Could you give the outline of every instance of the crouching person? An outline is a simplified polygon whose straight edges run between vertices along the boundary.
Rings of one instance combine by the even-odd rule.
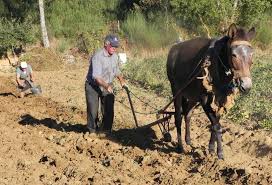
[[[20,64],[20,66],[16,68],[16,82],[17,82],[20,93],[19,97],[22,98],[26,95],[26,94],[31,92],[32,84],[34,82],[33,77],[33,72],[31,66],[26,62],[22,61]]]
[[[116,35],[106,35],[104,42],[104,47],[100,49],[91,57],[90,62],[89,70],[86,79],[85,85],[85,89],[87,109],[87,127],[90,133],[96,133],[98,130],[106,133],[110,133],[112,129],[114,114],[114,104],[113,83],[114,78],[117,77],[122,87],[127,87],[119,69],[118,57],[116,53],[116,50],[119,45],[119,41]],[[99,126],[98,121],[98,116],[99,102],[101,103],[102,119],[102,128],[98,128]]]

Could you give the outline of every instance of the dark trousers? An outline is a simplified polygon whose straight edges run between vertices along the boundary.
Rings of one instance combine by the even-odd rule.
[[[30,89],[31,89],[31,86],[30,82],[25,80],[24,83],[24,87],[20,86],[18,86],[18,89],[22,92],[24,92]]]
[[[85,87],[86,102],[87,108],[87,126],[89,129],[107,131],[111,131],[113,123],[114,113],[114,100],[115,98],[113,94],[103,94],[98,86],[90,85],[86,80]],[[101,102],[102,122],[102,128],[97,128],[99,127],[98,122],[98,117],[99,101]]]

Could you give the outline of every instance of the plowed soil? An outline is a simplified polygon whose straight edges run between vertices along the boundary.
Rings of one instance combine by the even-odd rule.
[[[86,113],[84,89],[84,80],[88,66],[86,60],[86,64],[75,65],[68,64],[60,70],[35,72],[36,83],[41,85],[44,94],[37,96],[30,95],[22,99],[18,98],[15,85],[14,74],[5,74],[0,76],[0,145],[0,184],[10,185],[15,184],[69,184],[73,185],[80,184],[272,184],[272,135],[270,131],[266,131],[251,125],[241,126],[226,120],[221,120],[224,128],[223,139],[225,160],[218,160],[217,156],[208,153],[207,148],[209,137],[209,122],[201,110],[196,110],[192,119],[192,146],[185,146],[186,153],[178,154],[175,149],[176,133],[172,119],[170,126],[172,138],[172,142],[164,142],[158,126],[142,129],[135,129],[134,122],[131,112],[125,105],[129,105],[124,91],[118,90],[116,95],[114,131],[109,137],[102,134],[94,135],[86,132]],[[138,87],[130,85],[131,90],[136,94],[158,108],[166,104],[168,100]],[[150,112],[155,111],[132,96],[135,108],[138,112]],[[154,115],[137,114],[139,124],[144,125],[157,119]]]

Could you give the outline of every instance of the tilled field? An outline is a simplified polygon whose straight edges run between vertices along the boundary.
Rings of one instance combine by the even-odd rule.
[[[227,121],[221,121],[224,128],[223,140],[224,146],[225,160],[218,160],[216,156],[208,153],[207,148],[209,137],[209,123],[205,115],[197,109],[192,119],[192,139],[193,147],[185,146],[186,154],[178,154],[175,150],[175,133],[174,124],[171,124],[171,133],[173,142],[168,143],[163,141],[158,126],[145,129],[134,129],[134,121],[130,110],[123,106],[120,102],[128,105],[125,92],[119,91],[116,97],[114,131],[111,136],[100,135],[91,135],[86,132],[86,117],[84,87],[84,82],[87,66],[71,70],[64,69],[57,71],[36,72],[37,83],[41,85],[44,91],[41,96],[29,96],[22,99],[16,97],[16,93],[14,76],[6,75],[0,77],[0,121],[1,125],[0,132],[0,184],[69,184],[73,185],[78,184],[272,184],[272,133],[252,126],[243,127]],[[140,96],[159,106],[164,105],[168,100],[131,85],[131,89]],[[138,115],[140,124],[148,123],[156,119],[155,116],[145,115]],[[149,112],[153,110],[140,102],[135,101],[136,111]]]

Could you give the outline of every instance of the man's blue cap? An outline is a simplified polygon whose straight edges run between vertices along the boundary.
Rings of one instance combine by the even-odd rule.
[[[109,42],[110,43],[112,47],[119,47],[119,40],[117,36],[112,34],[110,34],[106,36],[104,42],[105,43]]]

